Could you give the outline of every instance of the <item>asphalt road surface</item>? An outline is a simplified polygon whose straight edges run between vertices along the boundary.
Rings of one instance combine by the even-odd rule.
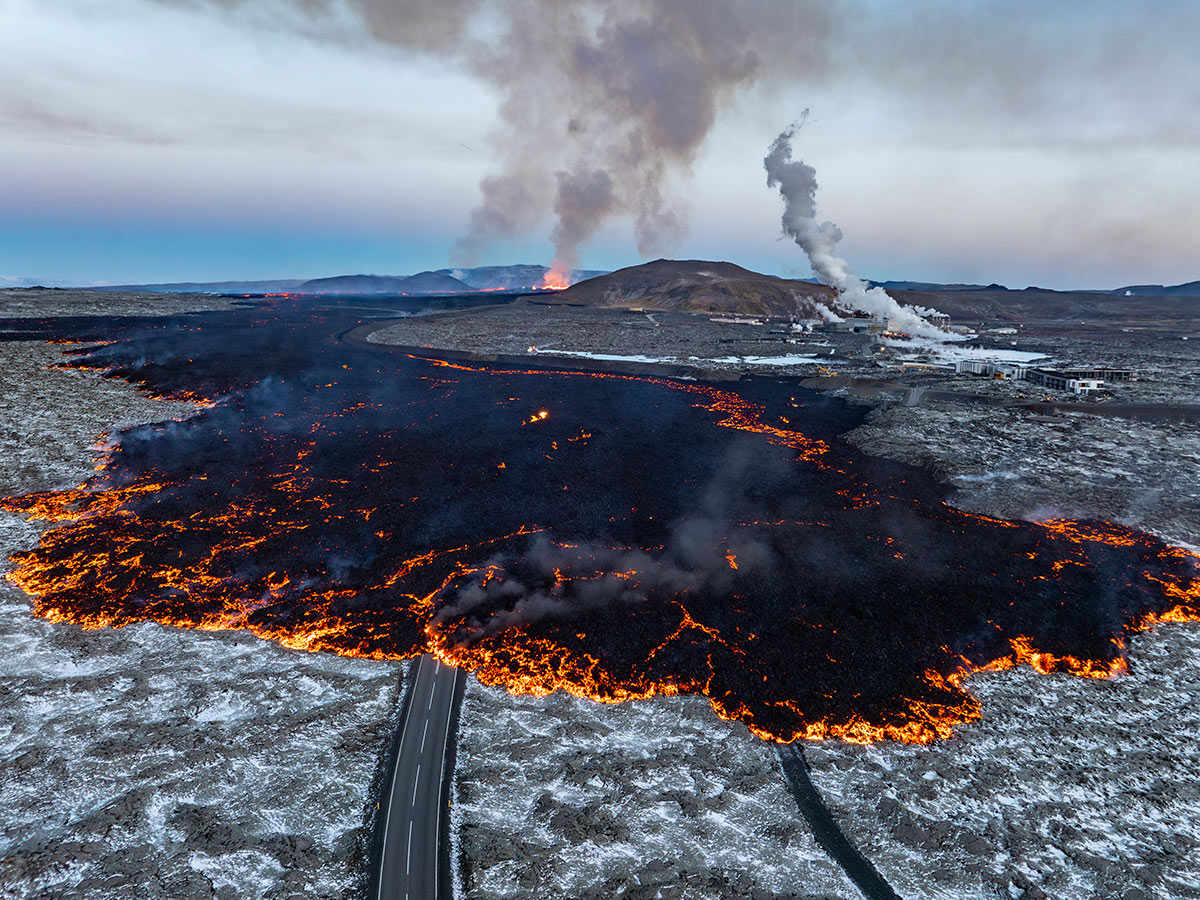
[[[819,844],[843,869],[868,900],[901,900],[898,896],[865,856],[853,846],[827,808],[819,792],[811,780],[801,744],[797,741],[791,744],[777,744],[777,751],[789,787]]]
[[[382,801],[382,848],[375,900],[437,900],[450,895],[441,861],[440,839],[444,817],[443,784],[452,729],[455,724],[456,700],[465,685],[465,673],[441,664],[428,655],[419,658],[406,705],[394,770]]]

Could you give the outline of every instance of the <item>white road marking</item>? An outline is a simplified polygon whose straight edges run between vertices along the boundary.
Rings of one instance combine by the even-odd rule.
[[[425,744],[429,722],[429,719],[427,718],[424,726],[420,749],[420,753],[424,753]]]
[[[411,860],[411,847],[413,827],[413,820],[410,818],[408,834],[408,846],[406,862],[406,875],[410,874]]]
[[[449,735],[449,714],[444,731],[442,750],[439,763],[438,792],[438,800],[436,805],[437,813],[435,820],[435,849],[440,838],[441,794],[441,788],[445,774],[446,749]],[[438,898],[438,884],[440,872],[440,863],[434,869],[433,897]],[[451,678],[452,692],[458,676],[457,670],[448,670],[452,672]],[[435,670],[435,685],[438,678]]]
[[[413,795],[411,804],[415,809],[416,796],[420,781],[420,764],[418,763],[415,777]]]
[[[386,854],[387,838],[388,831],[390,824],[390,814],[392,805],[390,801],[395,792],[395,785],[399,767],[399,746],[397,746],[397,761],[394,767],[391,791],[389,795],[389,803],[385,816],[385,828],[383,842],[384,850]],[[406,730],[411,711],[411,703],[405,708],[405,715],[401,730],[400,745],[403,741],[403,735]],[[382,900],[383,892],[383,866],[381,857],[381,866],[377,899]],[[420,658],[417,664],[417,670],[413,685],[413,691],[415,694],[420,679],[421,671]],[[410,823],[410,835],[411,833],[411,821]]]
[[[435,674],[433,685],[430,693],[429,700],[427,707],[427,710],[431,710],[434,697],[436,693],[437,682]]]

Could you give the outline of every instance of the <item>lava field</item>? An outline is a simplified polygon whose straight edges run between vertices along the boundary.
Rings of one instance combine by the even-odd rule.
[[[952,489],[917,468],[861,454],[839,437],[861,423],[864,412],[781,379],[751,379],[732,385],[615,374],[451,362],[427,354],[348,344],[339,336],[374,317],[361,297],[339,303],[277,298],[241,309],[165,319],[101,318],[0,322],[8,339],[72,341],[66,364],[134,382],[155,397],[204,399],[200,413],[111,435],[92,479],[77,489],[7,498],[0,506],[51,522],[38,547],[17,555],[12,579],[29,593],[39,616],[94,628],[150,620],[191,629],[245,629],[293,648],[371,658],[401,658],[428,652],[518,693],[567,692],[605,702],[683,692],[704,695],[721,716],[742,721],[761,738],[931,741],[979,715],[979,704],[962,683],[971,672],[1028,664],[1037,670],[1106,678],[1124,671],[1126,637],[1157,622],[1200,619],[1200,573],[1196,556],[1136,530],[1100,521],[1005,522],[957,510],[944,502]]]

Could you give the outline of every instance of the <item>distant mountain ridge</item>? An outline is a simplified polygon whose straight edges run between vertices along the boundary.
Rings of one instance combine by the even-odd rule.
[[[342,275],[331,278],[244,280],[126,284],[96,284],[70,280],[7,276],[0,276],[0,289],[19,289],[39,286],[110,292],[253,294],[308,292],[314,284],[323,293],[338,279],[363,279],[358,290],[338,289],[346,292],[379,293],[415,293],[421,290],[440,292],[479,290],[533,290],[542,286],[549,268],[543,265],[519,264],[515,265],[440,269],[408,276],[388,275]],[[885,290],[925,293],[1035,292],[1044,294],[1065,293],[1086,293],[1121,296],[1200,297],[1200,280],[1173,285],[1149,284],[1129,285],[1113,289],[1057,290],[1034,287],[1015,289],[996,283],[985,285],[894,280],[869,281]],[[568,280],[572,284],[609,274],[607,270],[574,270]],[[459,287],[443,281],[411,282],[407,279],[434,275],[446,276],[462,283]],[[804,279],[797,279],[800,284],[816,284]]]
[[[950,283],[946,284],[908,281],[869,281],[870,286],[883,288],[885,290],[901,290],[935,292],[980,291],[1009,290],[1006,286],[995,283],[987,285]]]
[[[332,276],[313,279],[284,279],[245,281],[194,282],[85,286],[89,289],[110,292],[259,294],[286,293],[451,293],[492,290],[534,290],[542,287],[550,267],[542,265],[520,264],[519,265],[440,269],[406,276],[365,274]],[[31,287],[35,285],[73,287],[72,283],[23,278],[0,278],[0,287]],[[605,274],[608,270],[574,270],[567,279],[572,283]]]
[[[85,289],[106,292],[181,293],[259,294],[276,293],[284,293],[294,290],[303,283],[305,279],[277,279],[275,280],[199,282],[110,285],[89,287]]]
[[[989,292],[1018,290],[1048,294],[1057,293],[1068,293],[1072,294],[1085,293],[1138,296],[1200,296],[1200,281],[1192,282],[1169,286],[1159,284],[1131,285],[1114,289],[1054,289],[1031,286],[1020,289],[1013,289],[998,283],[986,285],[950,283],[946,284],[923,282],[893,280],[889,281],[870,281],[870,285],[880,287],[886,290],[909,291],[928,293],[951,292]]]
[[[473,291],[471,286],[452,276],[431,271],[426,271],[410,276],[347,275],[309,280],[295,288],[295,293],[341,294],[364,294],[369,293],[412,294],[460,293]]]

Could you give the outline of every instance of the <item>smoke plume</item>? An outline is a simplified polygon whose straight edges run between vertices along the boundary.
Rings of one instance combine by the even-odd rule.
[[[556,271],[567,272],[577,264],[579,247],[612,217],[630,217],[642,256],[666,255],[684,234],[682,203],[669,189],[672,178],[687,174],[721,110],[740,92],[767,78],[782,82],[825,69],[830,24],[826,4],[808,0],[629,0],[618,4],[595,0],[296,0],[207,0],[238,15],[265,18],[297,29],[293,15],[308,23],[304,30],[361,42],[365,38],[437,59],[474,74],[499,96],[497,124],[490,140],[497,168],[482,179],[480,200],[452,254],[454,265],[475,265],[492,242],[528,233],[552,213]],[[206,0],[160,0],[165,3],[202,3]]]
[[[679,199],[670,196],[670,177],[687,172],[724,103],[760,78],[764,66],[759,45],[771,2],[641,0],[619,4],[544,0],[492,8],[504,28],[503,39],[474,47],[469,64],[475,73],[501,91],[501,120],[494,138],[501,169],[483,180],[481,200],[454,254],[464,264],[476,262],[482,250],[495,240],[525,231],[553,209],[554,270],[563,274],[577,265],[579,248],[612,216],[631,217],[639,251],[644,256],[663,255],[676,246],[684,231]]]
[[[945,333],[927,322],[922,316],[932,311],[901,305],[881,288],[868,286],[834,250],[842,237],[842,231],[832,221],[817,223],[815,197],[818,185],[814,168],[801,160],[792,159],[792,139],[803,123],[803,118],[778,135],[764,160],[768,187],[777,187],[786,205],[782,218],[783,231],[806,253],[814,273],[821,281],[837,289],[842,303],[850,307],[890,321],[905,332],[944,339]]]

